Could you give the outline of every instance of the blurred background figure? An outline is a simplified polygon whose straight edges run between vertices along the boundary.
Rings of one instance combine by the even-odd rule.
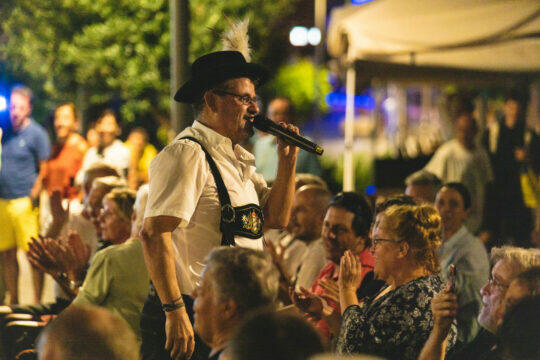
[[[52,221],[50,198],[55,190],[62,199],[72,200],[80,195],[80,189],[75,186],[75,177],[80,169],[85,154],[88,148],[85,139],[76,132],[79,126],[75,104],[69,103],[60,106],[55,110],[54,127],[56,138],[56,142],[53,147],[51,156],[40,169],[40,173],[36,185],[36,190],[47,190],[40,196],[40,212],[39,216],[40,230],[40,234],[45,234]],[[36,290],[35,299],[37,303],[41,300],[41,296],[43,284],[43,275],[41,272],[41,276],[36,276]]]
[[[77,116],[77,112],[74,104],[68,103],[58,107],[55,112],[54,123],[54,127],[56,138],[56,142],[53,147],[51,157],[42,168],[40,174],[41,184],[50,197],[53,191],[60,191],[61,199],[73,199],[79,195],[79,190],[75,187],[74,182],[75,177],[81,167],[84,156],[88,148],[86,141],[77,131],[79,124]]]
[[[141,185],[149,182],[148,173],[150,163],[157,153],[156,148],[148,142],[148,134],[146,130],[140,126],[131,131],[126,142],[123,144],[131,151],[131,160],[128,172],[128,183],[131,188],[136,190]]]
[[[129,166],[130,166],[131,154],[128,148],[117,138],[121,134],[121,130],[114,112],[106,109],[97,121],[95,127],[98,137],[98,145],[90,148],[87,152],[83,160],[82,168],[77,175],[76,183],[80,184],[82,181],[83,172],[93,164],[97,162],[103,162],[116,168],[122,177],[127,177]]]
[[[133,360],[139,358],[139,348],[134,333],[123,319],[105,309],[86,305],[88,306],[76,306],[69,309],[64,312],[48,326],[38,340],[38,360],[59,360],[74,359],[97,360],[107,359],[114,360]]]
[[[276,137],[257,131],[257,135],[253,149],[253,153],[255,157],[257,172],[261,174],[266,181],[272,181],[276,178],[278,160],[276,151],[277,145]],[[293,106],[289,99],[282,97],[276,97],[268,103],[267,117],[277,123],[296,124]],[[320,176],[322,172],[321,167],[316,155],[307,152],[303,150],[299,150],[296,168],[296,173],[307,173]]]
[[[408,176],[405,180],[405,194],[415,198],[420,201],[434,204],[436,195],[440,188],[442,184],[440,179],[435,175],[425,170],[420,170]]]
[[[86,138],[87,144],[89,148],[96,147],[98,146],[99,141],[99,137],[97,132],[95,128],[96,125],[95,122],[92,122],[89,127],[86,134]]]
[[[241,360],[249,360],[253,359],[266,360],[305,360],[310,359],[312,355],[318,354],[324,351],[321,340],[317,332],[310,324],[300,317],[294,315],[271,312],[262,312],[253,315],[244,322],[239,328],[232,340],[228,354],[230,359]]]
[[[2,154],[0,176],[0,248],[3,261],[3,274],[10,297],[10,304],[18,304],[18,293],[17,282],[19,274],[19,268],[17,260],[17,248],[27,251],[31,237],[36,237],[38,233],[38,222],[36,205],[41,187],[41,181],[39,175],[40,168],[50,156],[50,142],[45,129],[38,124],[31,118],[33,93],[28,87],[18,86],[12,89],[10,97],[9,114],[11,128],[2,136]],[[35,284],[35,297],[39,296],[39,273],[35,272],[34,277],[38,279]]]
[[[494,245],[511,244],[522,246],[527,246],[531,231],[533,227],[533,212],[530,208],[538,208],[538,176],[540,168],[540,144],[538,136],[534,131],[526,128],[523,107],[523,101],[518,94],[508,94],[503,107],[503,117],[489,124],[482,137],[482,143],[489,155],[494,175],[494,180],[487,194],[488,203],[486,207],[486,224]],[[528,192],[526,186],[531,186],[532,193]]]
[[[481,230],[485,197],[486,186],[493,178],[493,176],[488,156],[484,149],[476,144],[476,136],[478,131],[478,127],[476,121],[473,116],[473,108],[472,104],[468,103],[463,105],[463,109],[459,111],[455,121],[455,131],[456,137],[440,146],[424,169],[434,174],[445,183],[452,182],[459,182],[464,184],[472,195],[472,199],[471,210],[468,218],[466,224],[468,228],[473,234],[477,234]]]

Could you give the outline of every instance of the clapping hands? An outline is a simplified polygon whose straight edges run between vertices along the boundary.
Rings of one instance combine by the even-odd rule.
[[[63,273],[67,274],[68,278],[72,280],[82,280],[90,257],[90,249],[89,245],[83,243],[79,235],[75,232],[71,232],[65,244],[61,241],[56,240],[49,238],[40,237],[37,239],[32,237],[32,241],[29,245],[28,257],[30,264],[37,269],[50,274],[56,278]]]

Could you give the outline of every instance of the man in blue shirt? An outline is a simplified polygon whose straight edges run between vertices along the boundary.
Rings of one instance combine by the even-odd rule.
[[[32,92],[29,88],[22,86],[16,86],[11,91],[9,108],[11,128],[7,129],[2,139],[2,147],[0,177],[0,237],[0,252],[3,261],[5,282],[10,294],[10,301],[12,305],[18,303],[18,291],[17,287],[18,273],[18,265],[16,255],[17,247],[27,251],[30,238],[38,235],[38,227],[37,212],[33,208],[32,203],[39,195],[40,189],[37,180],[40,166],[50,157],[50,143],[47,133],[44,128],[31,119],[32,104],[31,106]],[[39,273],[34,272],[34,282],[36,290],[36,298],[40,293]]]

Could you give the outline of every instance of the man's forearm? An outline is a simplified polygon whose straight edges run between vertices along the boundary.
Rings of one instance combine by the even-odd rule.
[[[162,303],[168,304],[181,297],[181,293],[178,284],[175,270],[174,257],[174,251],[172,245],[170,232],[164,233],[157,233],[144,236],[142,240],[144,257],[149,275]]]
[[[293,164],[291,164],[279,161],[277,175],[264,208],[265,224],[270,228],[282,228],[286,226],[288,222],[295,190],[295,177],[296,157]]]

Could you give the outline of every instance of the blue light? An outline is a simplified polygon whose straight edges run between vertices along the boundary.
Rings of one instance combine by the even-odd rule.
[[[7,110],[7,100],[4,96],[0,95],[0,112],[3,112]]]
[[[337,108],[346,108],[346,94],[339,92],[332,92],[327,95],[325,99],[327,104],[332,107]],[[362,108],[368,110],[373,110],[376,105],[375,99],[369,95],[365,94],[361,94],[359,95],[355,95],[354,104],[355,108]]]
[[[377,190],[375,185],[368,185],[365,189],[365,194],[369,196],[374,195],[375,195],[376,191]]]
[[[351,4],[356,5],[360,5],[368,3],[374,0],[351,0]]]

